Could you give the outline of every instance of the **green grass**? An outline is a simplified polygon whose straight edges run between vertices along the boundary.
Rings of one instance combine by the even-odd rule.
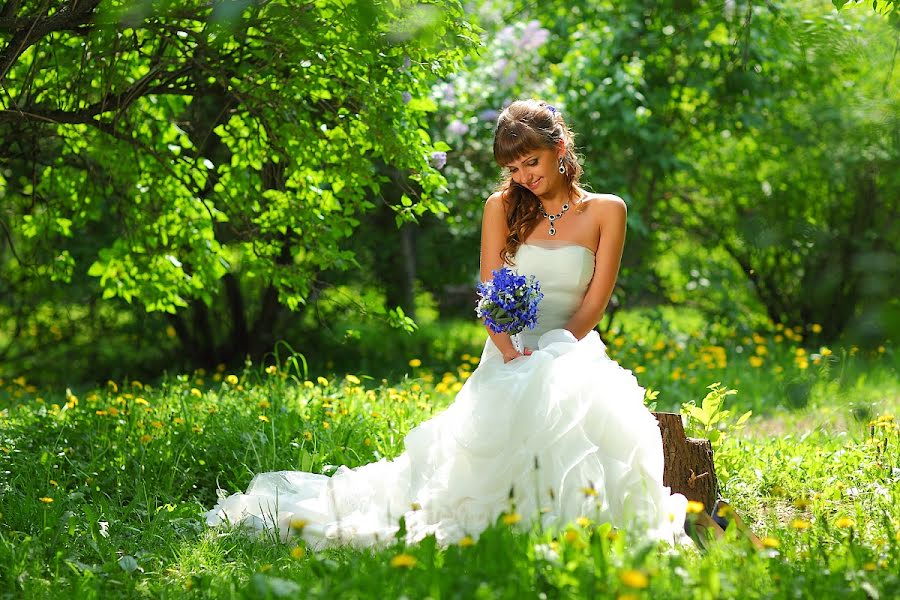
[[[662,322],[634,313],[622,319],[620,332],[606,339],[612,356],[656,391],[659,409],[678,410],[684,401],[700,401],[713,381],[739,391],[725,401],[733,415],[755,411],[744,429],[734,429],[724,420],[714,455],[724,494],[770,547],[759,552],[734,533],[704,554],[688,547],[671,552],[642,542],[638,532],[612,531],[607,523],[577,522],[552,531],[525,530],[499,522],[471,545],[438,550],[430,541],[413,547],[393,546],[375,552],[338,549],[314,554],[300,545],[205,528],[200,515],[215,502],[215,489],[243,490],[255,472],[299,468],[320,472],[324,465],[358,465],[400,453],[405,432],[446,406],[474,367],[480,336],[477,328],[464,326],[453,336],[452,351],[434,344],[413,354],[383,358],[398,375],[386,381],[357,372],[345,376],[306,374],[298,360],[265,371],[265,365],[248,365],[240,372],[200,372],[169,377],[155,383],[111,382],[100,389],[42,390],[16,379],[0,382],[0,596],[5,597],[435,597],[465,598],[580,597],[714,598],[721,597],[896,597],[900,590],[900,434],[894,419],[900,400],[894,349],[823,348],[806,341],[815,331],[741,333],[685,319]],[[398,554],[407,566],[393,566]]]

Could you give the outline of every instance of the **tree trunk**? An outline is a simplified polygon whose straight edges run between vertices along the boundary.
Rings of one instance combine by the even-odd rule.
[[[682,493],[687,499],[703,503],[706,512],[711,513],[718,497],[718,484],[714,468],[712,447],[709,440],[701,439],[687,438],[681,420],[681,415],[673,413],[652,413],[657,419],[661,431],[664,456],[664,471],[663,484],[671,488],[672,493]]]

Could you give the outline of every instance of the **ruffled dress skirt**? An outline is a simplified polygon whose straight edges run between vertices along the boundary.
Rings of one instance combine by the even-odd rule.
[[[582,516],[629,530],[629,535],[674,543],[682,539],[687,499],[663,486],[663,451],[657,421],[643,404],[644,391],[632,374],[607,356],[605,346],[595,331],[578,341],[565,329],[554,329],[541,334],[531,355],[505,363],[495,345],[488,339],[480,363],[447,410],[411,430],[405,439],[405,451],[393,460],[383,460],[352,469],[341,466],[332,476],[291,471],[258,474],[244,494],[222,495],[215,507],[206,514],[208,525],[236,524],[277,533],[283,540],[298,534],[315,548],[346,544],[363,547],[394,542],[404,517],[406,542],[415,543],[432,534],[442,546],[469,536],[475,538],[502,515],[513,511],[523,518],[516,526],[528,528],[538,519],[544,527],[561,526]]]

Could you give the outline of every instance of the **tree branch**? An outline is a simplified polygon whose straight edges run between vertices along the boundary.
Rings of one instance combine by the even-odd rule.
[[[88,0],[82,5],[77,2],[73,2],[52,15],[45,16],[50,4],[48,0],[41,9],[42,16],[16,20],[23,27],[16,30],[12,38],[0,53],[0,84],[4,81],[7,74],[21,54],[48,34],[54,31],[66,30],[86,23],[91,17],[95,8],[100,4],[101,0]]]
[[[12,121],[15,117],[57,124],[90,124],[95,117],[109,111],[122,112],[136,100],[147,95],[175,93],[179,95],[193,95],[197,92],[190,88],[179,88],[171,87],[171,82],[189,73],[192,68],[184,66],[171,72],[156,86],[149,86],[150,81],[159,75],[159,71],[153,71],[136,82],[129,88],[117,94],[108,94],[93,104],[84,108],[71,111],[45,108],[39,105],[31,105],[21,108],[0,110],[0,121]]]

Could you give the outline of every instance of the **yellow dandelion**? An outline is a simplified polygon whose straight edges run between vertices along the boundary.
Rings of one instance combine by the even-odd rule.
[[[827,347],[821,347],[820,349],[820,353],[823,357],[826,356],[832,355],[832,350]]]
[[[298,545],[294,547],[291,551],[291,556],[295,559],[301,559],[305,556],[305,552],[304,548]]]
[[[763,358],[759,356],[750,356],[748,360],[751,366],[755,368],[761,367],[764,362]]]
[[[854,520],[848,517],[841,517],[835,521],[835,526],[839,528],[853,528],[856,524]]]
[[[153,426],[155,428],[160,429],[164,427],[164,424],[160,421],[156,420],[158,421],[155,421],[151,422],[151,426]]]
[[[105,410],[97,410],[96,409],[95,414],[99,416],[104,416],[108,415],[108,412]]]
[[[458,545],[462,547],[470,547],[475,545],[475,540],[470,536],[466,535],[459,541]]]
[[[804,359],[797,361],[797,365],[799,369],[804,370],[808,368],[809,364],[808,360]]]
[[[756,354],[760,356],[765,356],[768,352],[768,350],[766,346],[762,345],[758,345],[755,350]]]
[[[140,441],[142,444],[146,444],[152,441],[152,436],[148,435],[149,434],[145,434],[140,437]]]
[[[331,425],[328,421],[324,421],[321,426],[325,429],[329,429],[331,426]]]
[[[822,327],[819,323],[815,323],[811,325],[811,329],[813,333],[817,333],[815,334],[821,333],[822,329]]]
[[[410,367],[414,368],[418,368],[422,365],[422,361],[421,360],[417,358],[412,358],[414,359],[410,359],[408,363]]]
[[[41,501],[40,502],[47,504],[50,504],[54,502],[54,498],[50,497],[42,497],[38,499]]]
[[[229,375],[225,377],[225,381],[230,385],[236,385],[239,381],[238,377],[237,376],[233,374],[229,374]]]
[[[572,529],[568,529],[564,534],[564,538],[567,543],[571,544],[577,541],[579,538],[577,531]]]
[[[264,415],[258,415],[258,420],[268,423],[270,422],[270,420],[268,416]]]
[[[514,512],[512,513],[508,513],[503,515],[502,522],[507,525],[513,525],[521,521],[523,517],[518,513]]]
[[[801,510],[805,509],[809,507],[811,503],[809,499],[805,498],[798,498],[793,503],[795,507]]]
[[[634,373],[637,374],[643,373],[646,372],[646,368],[643,366],[638,366],[634,369]]]
[[[185,419],[181,417],[176,417],[173,419],[173,423],[180,425],[185,423]]]
[[[197,398],[202,397],[202,393],[199,389],[195,388],[191,388],[190,393],[192,396],[197,397]]]
[[[686,512],[689,514],[698,514],[704,511],[704,506],[703,502],[696,501],[690,500],[692,501],[688,501],[687,506]]]
[[[479,363],[480,361],[480,357],[476,356],[474,356],[469,359],[469,363],[473,365],[475,365]]]
[[[581,491],[585,496],[592,497],[596,497],[598,494],[597,490],[592,487],[584,487]]]
[[[203,432],[203,430],[201,426],[195,424],[195,425],[192,426],[192,430],[194,433],[198,433],[198,434]]]
[[[49,482],[51,486],[58,487],[58,482],[54,480],[51,479]]]
[[[354,385],[358,385],[362,382],[361,381],[358,377],[352,374],[347,374],[345,377],[346,381]]]
[[[316,378],[319,385],[324,387],[328,386],[329,382],[328,381],[325,377],[320,376]]]
[[[402,553],[393,557],[390,562],[391,567],[396,568],[410,568],[414,567],[417,563],[417,559],[411,555],[406,553]]]
[[[262,400],[258,402],[258,406],[259,408],[264,410],[270,407],[271,405],[269,401],[265,399]]]
[[[135,403],[138,405],[143,406],[147,406],[150,404],[149,403],[146,399],[142,397],[139,397],[135,399]]]
[[[863,565],[863,569],[867,571],[872,571],[876,570],[877,566],[874,562],[868,562]]]
[[[780,547],[780,542],[777,538],[769,537],[764,537],[761,541],[764,547],[776,549]]]
[[[811,528],[811,522],[801,519],[795,519],[791,521],[790,526],[791,527],[799,531],[802,531]]]
[[[649,585],[649,579],[645,573],[639,570],[633,569],[627,569],[619,573],[619,579],[625,586],[636,589],[646,589]]]
[[[305,519],[299,518],[295,518],[290,521],[290,528],[298,532],[302,532],[304,528],[308,525],[309,521]]]
[[[363,444],[364,446],[369,447],[371,444],[372,443],[370,437],[369,439],[368,437],[363,440]]]
[[[306,441],[310,441],[313,439],[313,435],[312,434],[310,431],[304,431],[303,436]]]
[[[576,524],[583,528],[587,528],[590,525],[591,521],[589,518],[585,517],[581,516],[583,517],[579,517],[575,520]]]
[[[277,373],[277,368],[274,364],[270,366],[266,367],[265,372],[269,375],[273,375]]]

